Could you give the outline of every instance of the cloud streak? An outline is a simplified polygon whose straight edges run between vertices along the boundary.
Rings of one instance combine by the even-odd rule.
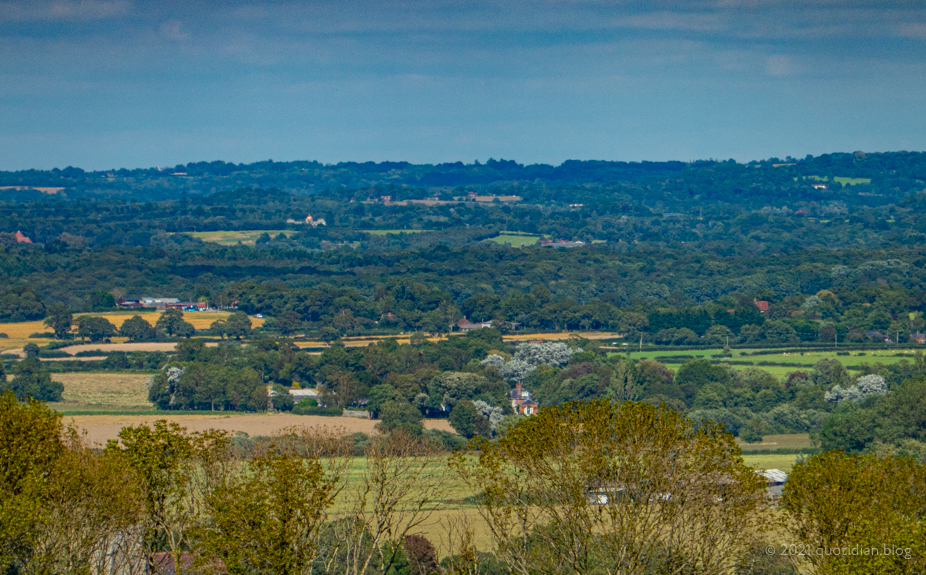
[[[16,22],[91,21],[123,17],[129,14],[132,4],[126,0],[55,0],[50,2],[38,0],[27,2],[0,2],[0,22]]]

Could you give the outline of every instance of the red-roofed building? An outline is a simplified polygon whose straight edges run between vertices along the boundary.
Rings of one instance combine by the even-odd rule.
[[[535,415],[539,407],[537,403],[532,399],[529,391],[523,390],[520,382],[518,382],[515,389],[509,392],[509,397],[511,401],[512,408],[519,414],[528,416]]]
[[[754,298],[754,303],[762,314],[769,310],[769,304],[767,301],[761,300],[755,300]]]
[[[26,236],[19,231],[17,231],[15,235],[15,236],[17,243],[24,243],[31,244],[33,243],[31,239]]]

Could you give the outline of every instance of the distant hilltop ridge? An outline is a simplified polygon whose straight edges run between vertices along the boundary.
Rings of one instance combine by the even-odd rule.
[[[654,189],[681,185],[692,188],[692,196],[709,181],[716,182],[718,192],[738,190],[748,194],[751,187],[771,184],[783,186],[795,181],[823,192],[847,186],[865,185],[892,178],[899,181],[888,189],[905,193],[924,189],[908,182],[926,181],[926,152],[894,152],[874,153],[854,152],[826,154],[818,156],[771,158],[743,163],[727,160],[634,162],[591,160],[567,160],[557,166],[546,164],[523,164],[503,159],[469,163],[414,164],[407,162],[345,162],[326,164],[315,161],[274,162],[270,160],[246,164],[238,164],[220,161],[190,163],[167,168],[128,169],[89,171],[73,167],[61,169],[0,172],[0,201],[18,201],[71,199],[87,195],[139,200],[181,199],[185,196],[207,196],[245,188],[276,189],[289,194],[310,195],[341,190],[370,190],[368,197],[397,196],[388,191],[397,188],[418,188],[432,191],[432,195],[461,189],[484,192],[488,195],[521,195],[525,188],[608,185],[655,186]],[[499,188],[505,188],[505,194],[496,193]],[[871,192],[857,187],[857,193]]]

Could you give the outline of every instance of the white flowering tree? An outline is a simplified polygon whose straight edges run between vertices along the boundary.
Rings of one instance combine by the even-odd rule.
[[[887,392],[887,385],[883,377],[875,374],[871,374],[865,376],[859,377],[851,387],[843,388],[838,384],[825,394],[825,401],[835,403],[842,403],[846,401],[858,402],[870,396],[877,395],[885,395]]]
[[[584,351],[580,348],[571,348],[563,343],[546,342],[537,344],[523,343],[519,345],[513,358],[507,362],[501,355],[491,354],[481,362],[481,365],[495,367],[507,379],[520,382],[540,365],[557,366],[566,364],[573,354]]]

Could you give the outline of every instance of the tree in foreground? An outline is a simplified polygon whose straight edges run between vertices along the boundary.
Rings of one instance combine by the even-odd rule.
[[[764,484],[754,471],[743,463],[733,437],[712,424],[697,429],[684,415],[668,408],[630,402],[618,405],[603,399],[585,403],[569,403],[547,409],[514,425],[496,442],[482,442],[479,459],[455,453],[451,463],[474,493],[479,493],[480,510],[499,554],[513,573],[612,573],[695,572],[707,574],[730,573],[757,541],[764,518]]]
[[[804,558],[814,572],[840,574],[890,574],[923,573],[926,569],[926,527],[922,513],[926,506],[926,464],[909,458],[874,455],[848,455],[841,451],[828,451],[796,464],[783,491],[782,504],[787,509],[792,542],[820,552],[806,553]]]
[[[0,571],[7,573],[141,573],[140,535],[135,527],[142,516],[136,477],[118,459],[97,453],[83,446],[80,437],[74,430],[62,428],[60,415],[36,401],[18,402],[10,393],[0,396]]]
[[[313,564],[319,557],[319,538],[336,498],[344,488],[350,461],[347,455],[347,442],[324,429],[304,429],[275,438],[265,451],[230,473],[207,494],[205,501],[211,521],[203,537],[204,549],[212,557],[220,559],[231,573],[269,573],[284,575],[311,573]]]

